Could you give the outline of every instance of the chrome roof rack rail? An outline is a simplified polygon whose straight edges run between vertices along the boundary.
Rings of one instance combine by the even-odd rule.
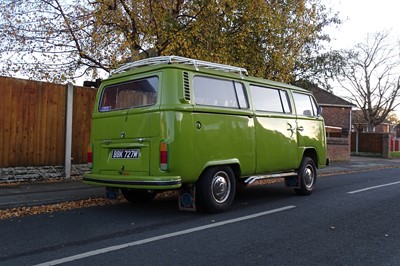
[[[248,75],[248,71],[244,68],[221,64],[204,61],[177,56],[160,56],[158,57],[148,58],[133,62],[127,63],[116,69],[111,71],[111,75],[117,74],[126,71],[136,68],[146,66],[161,64],[171,64],[175,63],[189,65],[193,65],[197,71],[201,67],[222,71],[237,73],[243,78],[243,75]]]

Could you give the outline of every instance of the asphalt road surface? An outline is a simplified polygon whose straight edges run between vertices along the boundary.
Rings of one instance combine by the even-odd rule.
[[[95,207],[0,221],[0,265],[138,265],[400,265],[400,169],[385,169],[383,170],[322,177],[318,181],[315,192],[310,196],[298,196],[291,190],[286,190],[282,184],[256,186],[238,192],[234,205],[228,212],[214,215],[199,213],[178,211],[176,199],[164,199],[141,205],[120,204],[115,206]]]

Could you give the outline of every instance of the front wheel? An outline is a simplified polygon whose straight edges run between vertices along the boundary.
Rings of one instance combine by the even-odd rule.
[[[199,204],[199,206],[212,213],[216,213],[225,211],[230,207],[233,202],[235,194],[236,186],[235,178],[234,174],[232,170],[229,166],[214,166],[206,169],[200,177],[196,184],[196,189],[197,201]]]
[[[299,195],[308,195],[312,194],[316,180],[317,176],[317,172],[316,167],[314,162],[311,158],[307,157],[303,157],[303,159],[300,167],[298,172],[298,176],[300,184],[300,188],[299,189],[295,189],[295,192]]]

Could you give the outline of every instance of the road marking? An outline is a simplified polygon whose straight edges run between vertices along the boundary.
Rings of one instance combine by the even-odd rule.
[[[349,194],[353,194],[366,191],[369,190],[375,189],[388,186],[400,184],[400,181],[396,182],[380,185],[366,188],[358,190],[347,192]]]
[[[229,224],[240,222],[256,218],[263,216],[280,212],[288,210],[297,207],[289,205],[284,207],[267,211],[245,216],[237,218],[219,222],[197,227],[171,233],[153,237],[128,243],[112,246],[91,251],[67,257],[59,259],[38,264],[36,266],[52,265],[56,265],[77,260],[82,259],[93,256],[110,252],[144,244],[165,239],[183,235],[192,233]]]

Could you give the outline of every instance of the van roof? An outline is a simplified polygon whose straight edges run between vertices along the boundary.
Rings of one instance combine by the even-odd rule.
[[[206,69],[224,72],[226,73],[239,74],[240,78],[244,79],[258,83],[266,83],[273,86],[277,87],[290,88],[295,90],[308,92],[307,90],[300,88],[296,86],[285,83],[255,77],[249,76],[247,69],[239,67],[228,65],[204,61],[200,60],[177,56],[171,56],[163,56],[148,58],[124,64],[110,73],[112,78],[112,76],[143,67],[153,66],[164,67],[161,65],[167,65],[184,68],[188,66],[193,66],[197,72],[198,71]]]

